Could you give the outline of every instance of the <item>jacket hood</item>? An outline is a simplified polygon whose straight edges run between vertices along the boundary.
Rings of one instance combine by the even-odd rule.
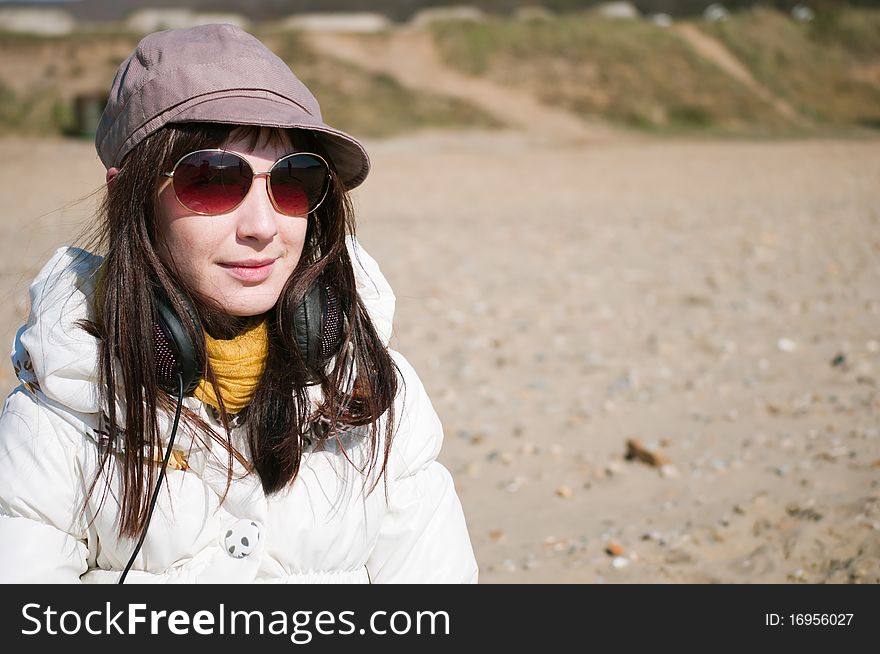
[[[76,412],[90,414],[102,411],[98,393],[98,356],[99,340],[76,325],[79,320],[95,318],[94,299],[98,269],[104,258],[81,249],[67,246],[58,249],[36,277],[30,287],[30,313],[27,323],[17,331],[11,354],[12,363],[19,380],[32,390],[39,389],[47,398]],[[393,292],[375,260],[352,237],[348,236],[346,242],[353,266],[358,291],[383,343],[387,346],[391,335],[395,301]]]

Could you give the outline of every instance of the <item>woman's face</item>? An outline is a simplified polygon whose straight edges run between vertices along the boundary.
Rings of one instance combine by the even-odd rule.
[[[231,212],[216,216],[206,216],[192,213],[178,202],[170,182],[160,185],[157,206],[158,252],[163,261],[174,266],[193,289],[207,297],[216,299],[230,316],[252,316],[266,312],[275,305],[285,284],[298,263],[303,247],[309,218],[287,216],[276,211],[269,199],[266,176],[255,177],[244,201]],[[268,171],[279,158],[296,150],[285,134],[283,146],[275,139],[268,139],[264,129],[254,150],[248,150],[245,142],[233,132],[222,147],[244,157],[255,172]]]

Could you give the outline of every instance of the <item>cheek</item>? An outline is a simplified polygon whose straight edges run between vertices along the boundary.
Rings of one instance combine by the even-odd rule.
[[[289,273],[293,271],[297,264],[302,253],[307,230],[308,222],[304,219],[295,218],[285,222],[279,230],[279,236],[283,243],[286,254],[285,258]]]
[[[205,242],[204,238],[197,238],[197,231],[187,224],[187,219],[174,221],[165,228],[159,237],[160,247],[169,259],[178,269],[182,270],[187,268],[198,267],[198,262],[203,256],[202,249]]]
[[[212,218],[192,215],[175,215],[175,211],[181,209],[172,197],[173,205],[167,206],[167,202],[160,202],[160,215],[157,220],[157,249],[160,256],[169,266],[173,266],[196,287],[201,290],[211,272],[211,266],[215,252],[219,247],[218,243],[222,240],[222,235],[218,234]]]

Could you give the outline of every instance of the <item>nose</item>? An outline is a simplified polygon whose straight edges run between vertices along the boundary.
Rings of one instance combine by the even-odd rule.
[[[238,221],[237,226],[237,235],[240,239],[263,242],[271,241],[278,232],[278,220],[280,216],[275,210],[268,193],[267,174],[255,174],[251,186],[245,199],[236,209]]]

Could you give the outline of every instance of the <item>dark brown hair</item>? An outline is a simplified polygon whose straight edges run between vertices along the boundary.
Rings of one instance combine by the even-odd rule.
[[[242,415],[247,430],[249,453],[238,452],[231,443],[229,414],[220,406],[221,434],[184,407],[181,430],[187,426],[200,437],[220,442],[227,453],[227,490],[232,482],[234,458],[258,476],[267,495],[283,489],[297,478],[303,453],[303,440],[318,419],[326,427],[317,434],[336,439],[347,459],[340,433],[356,426],[369,425],[362,435],[370,444],[368,462],[361,470],[366,484],[380,457],[379,417],[387,413],[382,462],[369,493],[385,475],[393,436],[394,402],[398,389],[398,370],[376,330],[356,289],[354,271],[344,239],[355,232],[353,207],[329,157],[310,131],[191,123],[166,126],[141,142],[127,155],[104,197],[87,248],[104,255],[96,296],[95,319],[82,325],[99,339],[100,397],[107,410],[105,430],[112,444],[118,439],[124,443],[124,457],[115,458],[111,447],[104,452],[101,469],[109,468],[107,489],[115,468],[123,476],[119,535],[136,536],[144,526],[158,471],[151,461],[162,456],[157,411],[173,412],[177,401],[157,386],[153,332],[156,314],[155,293],[161,288],[181,316],[186,302],[195,307],[204,329],[217,338],[231,338],[245,325],[243,318],[227,315],[215,300],[198,294],[176,270],[157,255],[162,235],[157,228],[157,189],[163,174],[186,152],[222,146],[232,135],[248,139],[252,151],[261,137],[279,140],[288,139],[294,150],[320,153],[331,165],[331,180],[327,198],[310,216],[300,261],[285,285],[275,306],[267,313],[269,342],[266,364],[254,396]],[[309,415],[310,402],[305,388],[311,377],[296,342],[293,326],[294,309],[319,277],[336,291],[344,326],[340,348],[317,377],[324,399],[316,414]],[[127,409],[121,429],[115,398],[119,386]],[[205,376],[220,396],[216,381],[208,365]],[[189,329],[203,360],[207,360],[203,345]],[[97,476],[88,493],[95,490]]]

